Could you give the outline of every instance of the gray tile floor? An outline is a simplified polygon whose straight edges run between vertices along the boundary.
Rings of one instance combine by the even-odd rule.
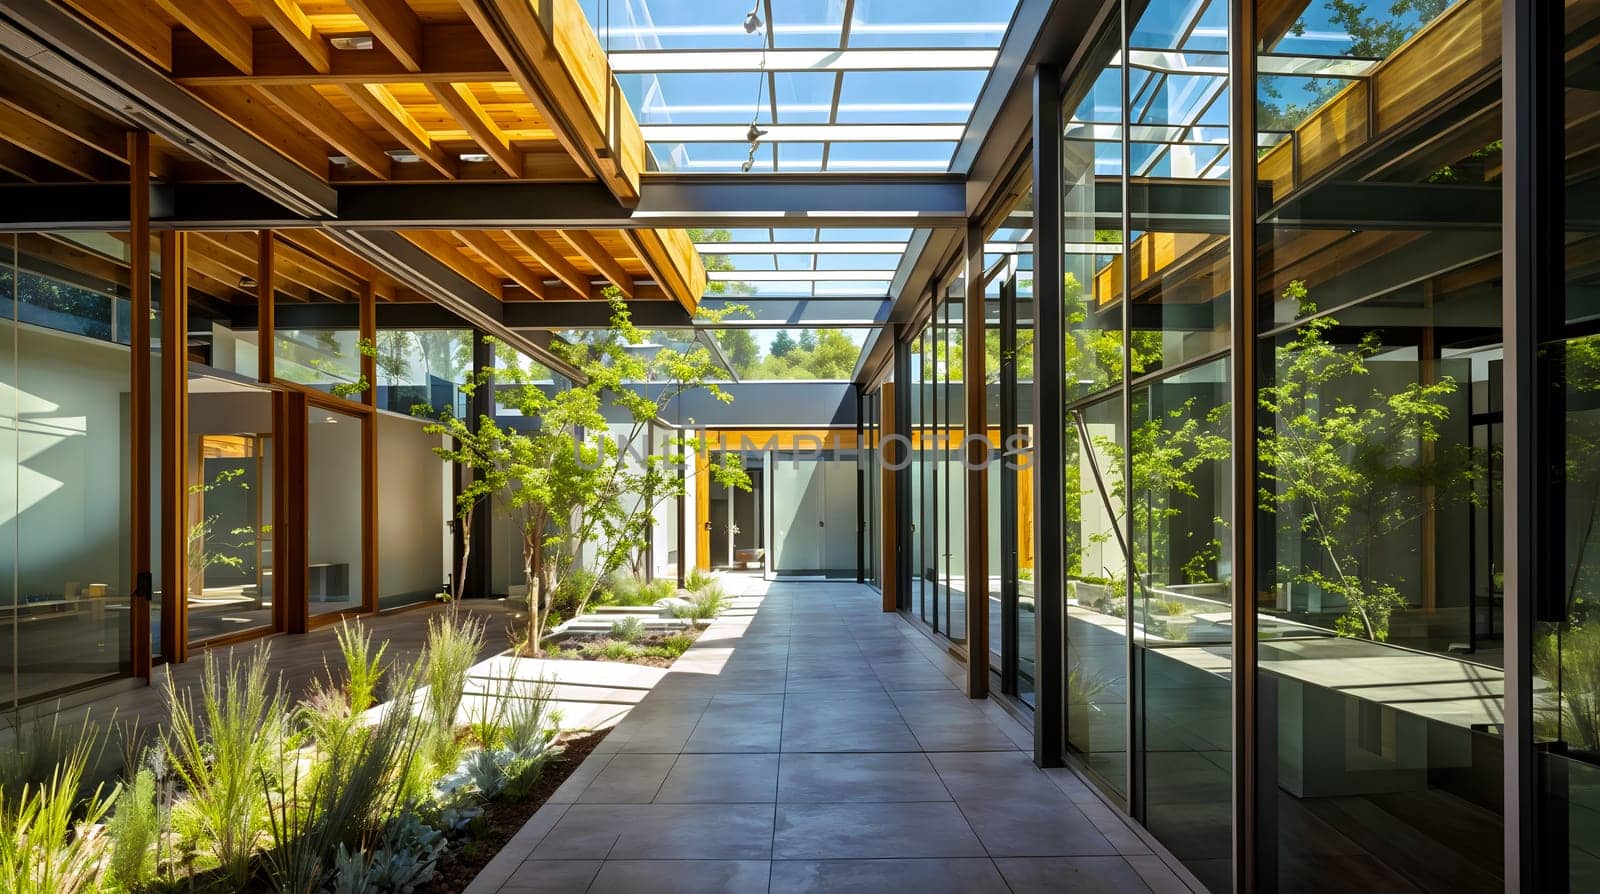
[[[962,668],[905,620],[880,611],[878,594],[854,584],[737,582],[730,589],[745,592],[597,749],[473,884],[468,892],[885,892],[1189,892],[1182,880],[1070,771],[1039,771],[1030,761],[1031,735],[993,702],[968,700],[958,687]]]

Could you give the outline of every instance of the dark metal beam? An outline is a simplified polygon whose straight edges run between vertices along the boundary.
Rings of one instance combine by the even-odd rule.
[[[609,302],[594,300],[572,300],[568,301],[524,301],[508,302],[503,305],[502,318],[507,326],[517,330],[586,328],[605,328],[611,324],[612,312]],[[693,324],[692,318],[682,305],[674,301],[635,301],[627,303],[633,324],[643,328],[685,327]]]
[[[388,231],[354,231],[340,230],[333,233],[334,237],[453,313],[466,323],[491,334],[543,364],[575,380],[584,380],[582,374],[523,333],[515,332],[504,324],[504,305],[497,297],[485,291],[400,234]]]
[[[1042,767],[1058,767],[1064,763],[1066,676],[1064,669],[1065,619],[1063,615],[1064,569],[1061,546],[1064,536],[1063,495],[1064,491],[1063,452],[1065,430],[1060,369],[1065,369],[1064,344],[1062,245],[1063,210],[1060,183],[1062,165],[1060,71],[1041,65],[1033,79],[1034,139],[1034,357],[1035,369],[1051,374],[1037,375],[1032,392],[1033,445],[1030,460],[1034,469],[1035,607],[1036,702],[1034,732],[1034,760]]]
[[[633,226],[786,226],[901,227],[962,226],[965,220],[965,187],[962,177],[949,175],[897,175],[826,174],[797,176],[690,177],[654,174],[645,179],[640,202],[632,218]]]

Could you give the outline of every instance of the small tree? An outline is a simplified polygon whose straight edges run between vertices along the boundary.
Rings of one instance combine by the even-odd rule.
[[[1378,573],[1375,548],[1425,512],[1433,511],[1445,497],[1472,490],[1464,486],[1480,475],[1479,464],[1469,451],[1438,452],[1432,449],[1450,412],[1445,400],[1458,390],[1454,379],[1446,375],[1433,382],[1410,382],[1393,394],[1374,389],[1364,402],[1341,396],[1339,385],[1370,372],[1367,362],[1383,349],[1378,332],[1367,331],[1353,347],[1335,346],[1330,336],[1338,321],[1326,316],[1307,319],[1276,352],[1276,380],[1258,391],[1258,404],[1273,422],[1259,429],[1257,444],[1263,487],[1259,490],[1261,509],[1276,514],[1290,542],[1300,538],[1316,546],[1324,562],[1299,561],[1279,569],[1287,580],[1314,585],[1343,599],[1347,608],[1335,625],[1338,634],[1386,641],[1392,613],[1406,604],[1396,585]],[[1294,281],[1286,289],[1283,296],[1298,303],[1301,317],[1316,313],[1303,282]]]
[[[515,521],[521,538],[522,571],[530,606],[525,648],[536,653],[555,607],[554,597],[566,587],[570,610],[581,615],[602,582],[648,542],[648,530],[661,506],[682,496],[694,469],[683,461],[694,440],[671,438],[663,454],[644,449],[651,430],[670,405],[689,392],[704,391],[723,403],[733,399],[712,381],[722,371],[708,350],[698,345],[682,350],[667,347],[646,356],[630,349],[646,341],[615,288],[604,293],[612,308],[612,327],[578,343],[556,343],[551,350],[582,375],[568,388],[552,387],[502,345],[500,370],[480,370],[464,390],[494,385],[497,401],[538,426],[527,431],[501,426],[493,417],[481,416],[475,429],[448,411],[428,431],[452,436],[455,445],[437,451],[442,458],[471,469],[473,480],[457,502],[457,516],[466,527],[487,498],[496,498]],[[749,490],[749,478],[731,454],[707,468],[718,484]]]

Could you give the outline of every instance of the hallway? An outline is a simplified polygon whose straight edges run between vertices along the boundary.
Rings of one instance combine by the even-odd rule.
[[[730,577],[733,604],[469,887],[469,892],[692,892],[897,891],[938,892],[1131,891],[1184,892],[1190,890],[1121,818],[1068,770],[1039,771],[1030,761],[1031,735],[993,702],[968,700],[959,689],[960,667],[904,618],[881,612],[879,594],[857,584],[768,582]]]

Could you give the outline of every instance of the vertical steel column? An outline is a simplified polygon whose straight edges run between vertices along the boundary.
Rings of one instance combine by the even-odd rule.
[[[1124,484],[1122,519],[1118,522],[1108,488],[1100,487],[1112,523],[1120,533],[1126,570],[1123,595],[1124,609],[1126,704],[1124,727],[1126,808],[1129,814],[1143,823],[1145,818],[1142,785],[1144,763],[1141,731],[1143,686],[1141,653],[1136,649],[1135,592],[1141,571],[1133,554],[1132,506],[1138,495],[1132,492],[1132,399],[1130,385],[1132,372],[1131,240],[1131,78],[1127,55],[1132,27],[1127,0],[1119,4],[1119,48],[1123,62],[1119,67],[1121,103],[1119,113],[1120,170],[1119,187],[1121,264],[1120,275],[1122,352],[1119,384],[1122,457],[1119,473]]]
[[[988,442],[984,259],[984,231],[981,221],[971,220],[965,234],[965,288],[962,322],[964,420],[963,441],[957,453],[964,461],[966,522],[965,527],[964,585],[966,589],[967,669],[967,693],[970,698],[987,698],[989,686],[989,602],[988,537],[988,462],[992,453]]]
[[[1257,512],[1255,430],[1256,339],[1255,264],[1256,195],[1255,98],[1256,91],[1255,0],[1229,0],[1230,154],[1233,161],[1230,184],[1230,281],[1232,360],[1230,372],[1233,469],[1230,508],[1234,535],[1230,547],[1233,575],[1231,593],[1233,671],[1232,675],[1233,875],[1235,892],[1258,891],[1258,791],[1256,593],[1258,589],[1256,554]]]
[[[473,515],[471,533],[472,548],[467,565],[465,595],[492,596],[492,523],[493,507],[491,501],[485,501]],[[469,410],[469,426],[476,432],[481,418],[495,416],[495,385],[492,375],[474,390],[471,396]],[[485,339],[485,332],[473,330],[472,369],[479,373],[493,370],[495,361],[493,346]]]
[[[1018,693],[1019,648],[1018,633],[1018,513],[1017,470],[1013,467],[1021,458],[1006,456],[1006,450],[1018,428],[1017,415],[1017,283],[1018,274],[1014,264],[1001,281],[999,300],[999,428],[1000,450],[993,455],[1000,466],[999,472],[1001,484],[999,518],[990,522],[1000,526],[1001,646],[1001,692],[1014,696]]]
[[[864,466],[867,455],[865,448],[866,429],[865,418],[868,398],[859,385],[855,386],[857,411],[856,430],[856,498],[857,531],[856,540],[857,566],[857,583],[865,583],[866,579],[867,498],[866,489],[868,471]]]
[[[1547,427],[1563,413],[1550,388],[1550,363],[1539,357],[1541,343],[1559,336],[1564,315],[1563,52],[1563,7],[1547,0],[1504,0],[1502,11],[1503,264],[1504,386],[1504,504],[1510,523],[1504,531],[1505,591],[1504,865],[1506,891],[1532,891],[1540,889],[1541,812],[1534,736],[1532,645],[1539,621],[1559,621],[1565,606],[1540,608],[1540,591],[1561,593],[1561,587],[1545,586],[1548,571],[1565,568],[1559,518],[1550,499],[1552,478],[1561,464],[1562,438]]]
[[[1064,491],[1063,441],[1066,430],[1063,406],[1064,345],[1062,235],[1063,214],[1061,185],[1064,124],[1059,69],[1041,64],[1035,71],[1033,87],[1034,329],[1033,442],[1035,559],[1035,763],[1044,768],[1064,765],[1066,674],[1063,561],[1064,525],[1062,499]]]
[[[910,607],[911,582],[913,571],[910,566],[911,508],[911,464],[913,460],[916,434],[911,431],[910,402],[917,398],[911,387],[911,359],[910,344],[902,338],[900,327],[894,326],[889,333],[894,340],[893,362],[896,392],[894,402],[894,433],[902,436],[904,440],[897,440],[894,457],[890,459],[885,451],[886,461],[895,464],[895,538],[894,572],[896,582],[897,608],[904,609]]]

